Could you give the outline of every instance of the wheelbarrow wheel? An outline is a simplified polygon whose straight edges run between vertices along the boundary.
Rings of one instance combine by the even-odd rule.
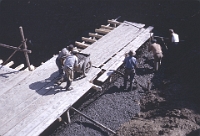
[[[92,64],[91,65],[91,61],[90,61],[86,63],[84,63],[83,71],[83,75],[86,76],[87,76],[88,73],[91,68]]]

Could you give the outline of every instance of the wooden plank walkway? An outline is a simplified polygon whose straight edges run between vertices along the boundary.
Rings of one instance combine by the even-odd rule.
[[[112,59],[105,64],[101,69],[105,70],[105,71],[97,80],[101,82],[105,82],[106,79],[115,71],[121,66],[125,57],[125,53],[126,53],[131,50],[135,51],[143,44],[148,40],[150,36],[150,32],[152,31],[153,27],[149,27],[146,29],[141,29],[140,34],[132,41],[125,47],[121,50],[113,57],[112,58]]]
[[[136,50],[149,38],[149,32],[153,29],[152,27],[144,28],[144,24],[141,24],[124,21],[123,23],[117,23],[120,25],[109,32],[93,43],[80,52],[91,54],[90,58],[93,66],[87,76],[87,77],[73,81],[72,86],[74,89],[71,91],[67,91],[63,88],[66,84],[65,82],[59,86],[55,86],[54,83],[58,75],[58,71],[55,63],[56,55],[49,60],[37,68],[33,71],[21,71],[15,70],[5,66],[1,67],[0,72],[0,84],[2,87],[0,90],[0,136],[32,136],[39,135],[64,113],[76,102],[86,93],[88,92],[90,88],[94,87],[93,81],[96,77],[96,76],[105,71],[98,79],[99,81],[104,82],[112,73],[112,71],[116,70],[122,63],[124,53],[131,49]],[[88,38],[83,38],[84,41]]]
[[[140,31],[140,28],[138,28],[130,24],[126,23],[123,23],[109,33],[107,34],[99,40],[94,43],[86,48],[81,52],[84,53],[91,54],[91,58],[92,64],[94,67],[99,67],[101,66],[109,59],[119,51],[136,37],[138,36],[138,32]]]

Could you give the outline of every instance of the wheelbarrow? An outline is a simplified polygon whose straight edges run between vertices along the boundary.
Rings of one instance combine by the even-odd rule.
[[[87,76],[88,72],[89,72],[92,66],[92,64],[90,60],[90,54],[88,54],[77,52],[76,55],[78,59],[78,64],[79,62],[78,67],[75,67],[74,70],[75,73],[79,73],[83,75],[83,76]]]

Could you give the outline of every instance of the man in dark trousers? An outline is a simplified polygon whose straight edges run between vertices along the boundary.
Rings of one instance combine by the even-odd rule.
[[[74,88],[70,87],[74,78],[74,68],[78,67],[78,59],[76,55],[76,52],[73,52],[73,53],[66,57],[66,59],[64,61],[64,68],[63,68],[65,72],[64,79],[67,81],[66,90],[71,90]]]
[[[134,53],[131,49],[128,54],[126,56],[123,62],[125,67],[124,82],[124,87],[123,85],[124,90],[127,90],[127,85],[128,77],[130,77],[130,88],[132,92],[132,82],[134,78],[135,74],[135,69],[137,66],[137,61],[135,57],[134,58],[135,54],[135,51]]]

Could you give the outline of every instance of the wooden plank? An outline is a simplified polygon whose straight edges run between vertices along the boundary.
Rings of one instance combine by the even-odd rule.
[[[114,57],[113,56],[111,60],[110,60],[105,64],[104,65],[101,69],[106,70],[114,64],[119,58],[124,57],[125,53],[127,53],[130,49],[130,45],[129,47],[130,44],[127,45],[128,47],[125,46],[124,48],[117,53],[116,54]],[[145,31],[145,29],[143,28],[139,30],[138,35],[132,40],[135,40],[139,35]]]
[[[23,80],[20,85],[16,86],[15,86],[10,90],[9,90],[5,93],[1,95],[0,104],[0,110],[2,114],[0,116],[0,120],[5,113],[6,115],[6,111],[12,110],[12,108],[22,103],[32,95],[42,88],[43,87],[49,84],[50,81],[58,76],[58,73],[54,72],[57,71],[57,68],[55,64],[55,58],[57,57],[53,57],[52,59],[44,63],[44,64],[37,68],[37,70],[33,71],[30,76],[27,77],[26,80]]]
[[[6,135],[10,135],[14,134],[22,136],[27,134],[23,133],[28,133],[37,127],[39,130],[36,131],[36,133],[40,133],[42,132],[61,115],[65,111],[69,108],[68,107],[74,103],[91,88],[93,84],[90,83],[90,80],[96,75],[100,72],[100,69],[92,68],[87,77],[80,80],[74,81],[71,86],[75,89],[71,91],[61,91],[53,95],[48,95],[43,98],[49,97],[51,96],[52,98],[48,100],[47,98],[46,103],[43,103],[43,105],[40,101],[38,105],[37,103],[38,103],[38,101],[33,104],[33,107],[36,103],[38,106],[37,107],[32,113],[30,110],[30,113],[27,117],[22,120],[10,130],[6,133]],[[38,128],[37,126],[42,123],[41,127],[45,129]],[[11,122],[6,124],[9,125],[13,123]],[[31,110],[34,107],[30,108],[28,109]],[[48,123],[45,122],[48,121]],[[19,132],[19,134],[16,133]]]
[[[115,20],[108,20],[108,23],[111,24],[116,25],[114,24],[119,25],[122,23]]]
[[[24,68],[24,64],[20,64],[20,65],[14,68],[14,69],[19,71],[20,70],[23,68]]]
[[[106,29],[112,30],[116,27],[104,26],[106,25],[101,25],[101,28]]]
[[[5,65],[5,66],[10,67],[15,64],[13,63],[15,62],[11,61],[10,62]]]
[[[121,59],[117,61],[107,70],[97,79],[98,81],[103,82],[112,74],[113,74],[113,73],[116,69],[122,65],[123,61],[124,58],[119,58]]]
[[[0,64],[4,63],[3,62],[2,58],[1,60],[0,58]]]
[[[1,99],[1,95],[5,93],[16,86],[17,85],[21,83],[21,81],[22,81],[32,73],[28,71],[18,71],[13,75],[8,79],[4,80],[4,81],[3,83],[1,79],[0,81],[1,81],[0,85],[2,89],[0,89],[0,97]]]
[[[102,65],[109,59],[125,46],[135,37],[135,35],[137,36],[140,29],[137,28],[131,25],[125,24],[122,23],[122,24],[103,37],[99,40],[92,44],[87,48],[81,51],[81,52],[91,54],[91,58],[92,64],[94,67],[98,67]]]
[[[103,29],[101,28],[99,29],[95,29],[95,32],[102,34],[106,34],[110,32],[112,30],[107,29]]]
[[[109,68],[107,67],[106,71],[97,79],[98,81],[103,82],[116,70],[117,70],[117,68],[121,66],[125,57],[126,56],[121,56],[121,55],[129,50],[131,50],[135,51],[145,42],[150,38],[150,32],[152,31],[153,27],[149,26],[151,27],[149,27],[143,31],[143,33],[141,34],[127,46],[121,51],[120,55],[116,55],[116,57],[114,57],[114,63],[112,65],[111,64]],[[118,57],[119,56],[121,57]]]
[[[55,93],[53,87],[54,83],[52,81],[47,88],[43,88],[39,91],[41,92],[35,93],[32,95],[22,103],[19,105],[18,105],[11,110],[7,111],[5,115],[2,117],[0,122],[2,122],[0,125],[0,130],[1,134],[4,134],[11,129],[25,118],[30,115],[33,111],[34,113],[36,109],[41,106],[47,105],[47,103],[46,102],[53,98],[53,94]],[[34,115],[36,115],[35,113]]]
[[[103,37],[104,36],[96,33],[89,33],[89,36],[94,37],[99,39]]]
[[[47,118],[42,118],[42,116],[41,114],[40,116],[41,118],[39,118],[37,119],[39,124],[35,125],[37,127],[33,128],[31,126],[28,130],[31,130],[31,132],[27,133],[27,129],[28,128],[24,128],[21,132],[18,133],[19,135],[24,134],[25,131],[25,135],[29,136],[33,136],[41,134],[41,132],[42,132],[50,125],[60,116],[66,111],[70,108],[71,105],[68,104],[70,99],[74,104],[78,99],[79,99],[78,94],[80,95],[80,94],[84,95],[87,91],[85,90],[89,90],[92,86],[92,84],[90,83],[83,83],[82,86],[84,86],[85,91],[84,92],[82,87],[78,88],[81,90],[76,91],[80,93],[78,93],[73,95],[73,97],[70,97],[69,100],[63,99],[66,101],[61,101],[62,105],[58,106],[56,110],[54,110],[52,114],[51,112],[48,117],[44,112],[43,115],[44,113],[44,117],[46,116]],[[34,123],[37,122],[35,119]],[[42,122],[40,121],[43,120]],[[32,122],[31,125],[33,124]],[[67,97],[69,97],[68,95]],[[28,127],[30,126],[26,126]]]
[[[87,44],[79,42],[77,42],[76,40],[75,45],[82,48],[86,48],[90,45],[88,44]]]
[[[146,25],[144,24],[132,22],[124,21],[124,23],[132,25],[138,28],[142,28]]]
[[[121,30],[122,31],[118,33],[120,34],[120,33],[122,34],[123,32],[123,35],[117,36],[113,38],[113,42],[111,42],[107,41],[104,46],[104,47],[99,48],[101,49],[96,50],[96,53],[98,53],[98,55],[95,55],[95,62],[92,62],[93,66],[99,67],[100,66],[110,58],[114,55],[125,46],[134,38],[138,35],[138,31],[140,30],[134,27],[130,27],[132,28],[127,27],[127,29]],[[102,44],[101,46],[103,46]]]
[[[95,40],[90,38],[82,37],[82,39],[83,41],[93,43],[97,41]]]

